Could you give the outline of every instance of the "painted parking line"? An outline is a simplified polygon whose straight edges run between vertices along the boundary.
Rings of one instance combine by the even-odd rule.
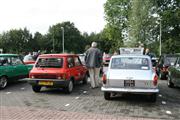
[[[79,99],[79,97],[74,98],[77,99]]]
[[[167,114],[171,115],[173,113],[170,111],[166,111],[166,115]]]
[[[67,104],[65,105],[66,107],[70,105],[71,104]]]
[[[6,92],[6,94],[11,94],[13,92]]]
[[[162,104],[165,105],[167,103],[164,101],[162,101]]]

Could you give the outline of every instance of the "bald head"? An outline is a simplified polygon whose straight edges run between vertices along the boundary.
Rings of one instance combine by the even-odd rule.
[[[91,47],[96,48],[97,47],[97,43],[96,42],[92,42]]]

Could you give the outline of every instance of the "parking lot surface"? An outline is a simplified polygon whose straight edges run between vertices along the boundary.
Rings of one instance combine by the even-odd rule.
[[[0,120],[43,120],[50,119],[54,120],[73,119],[79,119],[77,120],[86,119],[107,119],[107,120],[111,119],[132,120],[151,120],[155,119],[180,120],[180,93],[180,88],[168,88],[165,80],[161,80],[159,83],[160,94],[159,92],[156,103],[149,102],[147,96],[141,95],[130,95],[132,94],[119,95],[113,98],[112,100],[108,101],[105,100],[101,91],[100,88],[94,89],[90,89],[89,84],[85,85],[80,84],[76,86],[71,94],[65,94],[63,90],[59,89],[51,89],[45,88],[39,93],[34,93],[31,88],[29,84],[25,82],[15,83],[10,85],[5,89],[0,91]]]

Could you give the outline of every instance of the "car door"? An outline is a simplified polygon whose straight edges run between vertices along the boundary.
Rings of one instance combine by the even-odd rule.
[[[11,62],[13,67],[14,73],[16,77],[21,78],[26,77],[28,74],[28,69],[27,68],[22,61],[19,56],[14,56],[12,57],[11,58]]]
[[[78,73],[79,75],[79,79],[83,79],[85,75],[85,71],[86,72],[78,56],[76,56],[75,58],[74,56],[75,66],[76,70],[80,73]]]
[[[80,73],[78,69],[77,70],[77,66],[75,66],[74,57],[68,57],[67,59],[68,67],[68,71],[72,78],[72,76],[73,76],[75,80],[79,80],[80,78]]]
[[[15,77],[15,73],[12,64],[11,66],[11,61],[10,57],[6,56],[1,56],[0,59],[0,76],[3,76],[4,75],[8,77],[9,78]]]

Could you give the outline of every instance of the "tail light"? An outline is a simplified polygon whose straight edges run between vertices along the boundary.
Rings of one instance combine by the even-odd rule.
[[[107,80],[106,75],[104,73],[102,78],[103,84],[106,84]]]
[[[158,77],[159,76],[155,75],[153,81],[153,85],[156,86],[158,82]]]

